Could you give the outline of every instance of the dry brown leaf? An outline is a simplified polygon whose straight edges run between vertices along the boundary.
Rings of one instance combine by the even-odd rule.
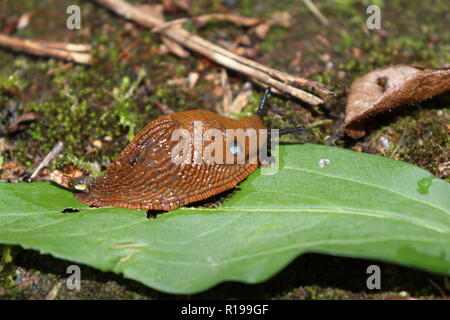
[[[346,109],[346,116],[344,126],[345,133],[353,138],[360,138],[366,134],[365,127],[368,118],[381,112],[430,98],[446,91],[450,90],[450,67],[440,68],[422,67],[402,65],[398,65],[390,67],[376,70],[369,73],[358,79],[352,84],[348,98]]]

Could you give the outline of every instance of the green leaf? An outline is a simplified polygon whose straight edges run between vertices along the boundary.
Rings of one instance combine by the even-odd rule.
[[[218,209],[198,208],[183,208],[160,215],[155,219],[147,219],[145,211],[134,211],[116,208],[90,208],[74,199],[71,193],[46,183],[18,184],[0,184],[0,243],[16,244],[106,271],[113,271],[162,291],[174,293],[192,293],[201,291],[226,280],[232,280],[253,283],[268,279],[300,254],[306,252],[317,252],[339,255],[370,258],[388,261],[450,275],[450,185],[427,172],[410,164],[338,148],[313,145],[280,146],[280,169],[275,175],[262,175],[259,170],[240,185],[241,190]],[[78,208],[80,212],[60,213],[64,208]]]

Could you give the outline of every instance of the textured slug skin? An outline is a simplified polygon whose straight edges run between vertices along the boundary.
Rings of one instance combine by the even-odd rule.
[[[258,162],[254,159],[251,164],[248,160],[256,156],[254,152],[249,152],[248,139],[245,140],[246,160],[245,164],[208,164],[203,161],[199,164],[177,164],[172,161],[171,150],[179,142],[171,140],[173,130],[181,128],[188,130],[193,138],[194,134],[194,121],[202,121],[203,132],[212,128],[219,129],[225,135],[225,129],[252,129],[266,129],[259,116],[255,115],[245,119],[235,120],[224,117],[211,112],[200,110],[192,110],[163,116],[151,122],[141,130],[107,169],[104,175],[95,179],[90,186],[87,193],[76,193],[75,197],[87,204],[99,207],[112,206],[132,209],[161,210],[173,210],[183,205],[202,200],[232,188],[244,179],[258,167]],[[261,137],[258,141],[257,149],[265,142]],[[203,150],[208,145],[213,141],[203,141]],[[223,139],[224,152],[227,152],[225,143]]]

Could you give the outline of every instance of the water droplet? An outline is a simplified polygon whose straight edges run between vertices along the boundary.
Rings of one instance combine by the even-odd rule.
[[[320,158],[319,163],[320,168],[323,168],[329,165],[330,165],[331,161],[328,159],[321,159]]]

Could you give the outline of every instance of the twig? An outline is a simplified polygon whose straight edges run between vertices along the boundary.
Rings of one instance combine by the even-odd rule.
[[[187,18],[179,18],[181,19],[176,19],[171,21],[162,23],[158,25],[151,30],[153,32],[158,33],[164,30],[165,29],[181,25],[190,20]]]
[[[73,61],[80,64],[90,64],[92,57],[90,53],[91,46],[86,44],[76,44],[55,42],[39,40],[22,39],[6,35],[0,33],[0,46],[7,47],[17,51],[26,52],[38,56],[53,57],[69,61]]]
[[[232,22],[234,24],[238,26],[250,27],[254,26],[263,22],[263,20],[255,18],[247,17],[238,15],[230,14],[223,14],[219,13],[215,14],[207,14],[194,17],[191,19],[201,25],[205,24],[211,20],[219,20]]]
[[[59,153],[63,150],[64,146],[62,142],[58,142],[54,147],[33,171],[31,174],[29,179],[30,181],[36,177],[38,173],[52,161],[55,157],[59,155]]]
[[[5,126],[5,131],[9,134],[11,134],[23,129],[23,123],[26,122],[30,122],[36,120],[36,114],[33,112],[28,112],[24,114],[15,119],[14,121]]]
[[[50,291],[45,297],[45,300],[54,300],[58,294],[59,291],[61,287],[64,282],[65,281],[61,280],[60,281],[56,283]]]
[[[207,14],[189,18],[181,18],[177,19],[167,22],[165,22],[155,27],[151,31],[159,34],[163,30],[171,27],[178,26],[187,22],[188,21],[192,21],[196,22],[199,26],[203,26],[212,20],[216,20],[229,21],[237,26],[252,27],[263,22],[263,20],[238,15],[228,14]]]
[[[432,279],[429,278],[427,279],[430,284],[440,293],[442,297],[445,297],[446,295],[444,291],[437,283],[432,280]]]
[[[41,40],[38,39],[34,40],[30,40],[45,47],[50,48],[57,49],[65,51],[76,52],[87,53],[92,50],[92,46],[88,44],[71,43],[53,42],[55,41]]]
[[[176,112],[165,104],[158,101],[157,102],[156,100],[155,105],[164,115],[175,113]]]
[[[321,83],[288,74],[268,67],[233,53],[200,37],[181,28],[176,23],[177,27],[165,27],[159,30],[160,34],[191,50],[201,54],[213,61],[228,68],[248,76],[255,82],[263,85],[272,87],[283,93],[291,95],[308,103],[314,105],[323,103],[322,99],[312,94],[298,88],[299,87],[311,86],[322,94],[327,95],[333,94],[329,90],[325,89]],[[152,29],[166,23],[160,19],[148,14],[136,7],[122,0],[91,0],[106,7],[127,19],[134,21],[144,27]]]
[[[329,21],[327,19],[320,11],[311,0],[303,0],[303,1],[307,7],[313,14],[323,25],[328,26],[330,25]]]

